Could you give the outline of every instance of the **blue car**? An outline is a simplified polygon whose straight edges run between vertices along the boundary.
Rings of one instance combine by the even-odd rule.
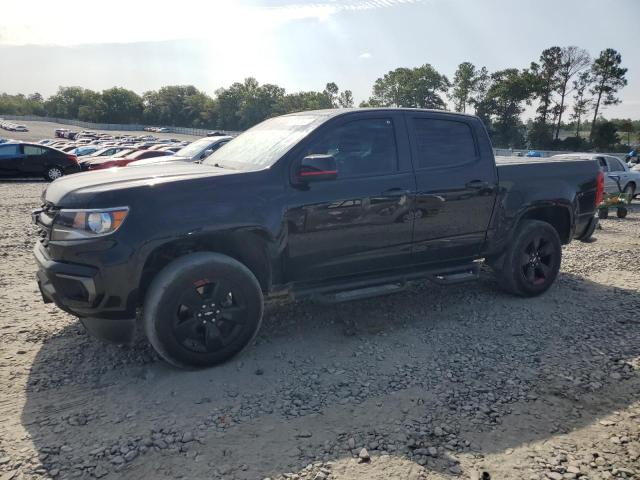
[[[542,155],[540,152],[533,150],[531,150],[527,152],[526,157],[535,157],[539,158],[543,156]]]

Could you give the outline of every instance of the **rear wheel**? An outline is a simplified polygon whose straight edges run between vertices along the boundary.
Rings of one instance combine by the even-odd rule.
[[[171,263],[158,274],[151,284],[145,299],[143,314],[144,329],[149,341],[160,356],[169,363],[179,367],[208,367],[224,362],[240,352],[250,343],[257,333],[262,321],[263,305],[262,291],[257,280],[250,270],[239,262],[227,256],[216,253],[198,252],[179,258]]]
[[[618,218],[624,218],[627,216],[628,212],[627,208],[623,207],[619,207],[616,213]]]
[[[623,191],[626,197],[626,200],[625,200],[627,204],[631,204],[635,194],[635,187],[633,184],[629,184],[625,186],[624,191]]]
[[[45,179],[51,181],[52,181],[63,176],[64,174],[63,169],[57,166],[53,166],[48,168],[45,173]]]
[[[545,292],[553,283],[557,277],[560,268],[562,252],[560,239],[554,227],[545,222],[534,220],[526,220],[521,223],[510,246],[505,253],[501,266],[496,270],[500,286],[507,291],[514,294],[524,296],[534,296]]]
[[[598,218],[600,219],[604,219],[608,218],[608,213],[609,215],[608,208],[599,208],[598,211]]]

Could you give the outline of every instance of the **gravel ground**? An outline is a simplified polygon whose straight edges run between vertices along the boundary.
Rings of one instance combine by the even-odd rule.
[[[41,301],[34,280],[33,231],[28,218],[45,184],[37,182],[0,183],[0,196],[6,220],[0,233],[0,480],[37,478],[336,479],[575,479],[640,478],[640,208],[624,220],[606,219],[592,244],[574,243],[565,248],[562,272],[555,286],[541,298],[523,299],[500,293],[488,272],[479,282],[450,288],[423,283],[397,295],[333,306],[305,304],[268,305],[262,333],[244,355],[220,367],[202,371],[176,371],[161,362],[144,342],[129,348],[106,345],[87,336],[76,319]]]
[[[25,125],[29,130],[28,132],[16,132],[0,129],[0,138],[7,138],[24,141],[35,142],[49,138],[55,138],[54,130],[58,128],[65,128],[76,131],[82,130],[84,128],[49,122],[23,121],[12,121],[18,123]],[[110,131],[100,131],[103,133],[107,133],[111,135],[125,134],[140,135],[152,135],[156,137],[165,139],[174,138],[181,140],[193,141],[199,137],[191,135],[172,133],[165,133],[138,131]]]

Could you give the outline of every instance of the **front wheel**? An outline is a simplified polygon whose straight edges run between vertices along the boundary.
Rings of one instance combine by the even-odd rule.
[[[256,278],[248,268],[236,260],[225,255],[207,252],[197,252],[174,260],[157,275],[150,286],[145,299],[143,311],[144,330],[150,343],[164,360],[177,367],[208,367],[224,362],[240,352],[253,340],[261,325],[263,310],[263,298],[260,286]]]
[[[498,281],[501,287],[510,293],[523,296],[536,296],[546,291],[553,283],[557,277],[560,268],[562,253],[561,243],[557,232],[553,226],[546,222],[534,220],[524,220],[519,226],[511,244],[505,253],[502,264],[497,270]]]
[[[55,166],[48,168],[45,173],[45,179],[49,181],[52,181],[63,176],[64,174],[63,170],[59,167]]]
[[[624,218],[627,216],[628,212],[627,208],[623,207],[619,207],[617,210],[616,214],[618,218]]]

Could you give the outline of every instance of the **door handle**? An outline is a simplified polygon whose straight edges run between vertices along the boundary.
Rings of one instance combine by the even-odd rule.
[[[465,186],[468,188],[479,189],[489,188],[490,186],[489,182],[478,180],[472,180],[474,181],[467,182]]]
[[[392,188],[386,190],[382,192],[382,196],[389,197],[398,197],[405,196],[410,194],[410,191],[405,189],[399,188]]]

